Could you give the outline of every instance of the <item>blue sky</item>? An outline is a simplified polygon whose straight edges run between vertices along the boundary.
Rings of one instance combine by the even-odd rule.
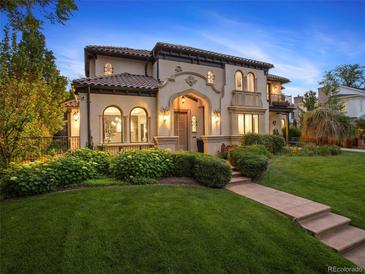
[[[358,63],[365,65],[365,1],[253,1],[119,1],[115,0],[95,1],[81,1],[77,1],[78,9],[65,25],[53,25],[48,23],[44,25],[48,48],[54,51],[60,71],[70,79],[84,77],[83,56],[83,47],[90,44],[120,46],[151,49],[157,40],[191,46],[273,63],[275,67],[269,72],[290,78],[292,82],[287,85],[286,93],[293,95],[301,94],[310,89],[317,90],[318,82],[325,71],[341,64]]]

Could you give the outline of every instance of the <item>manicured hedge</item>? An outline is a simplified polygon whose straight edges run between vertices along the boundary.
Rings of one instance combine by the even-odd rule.
[[[195,161],[195,159],[201,155],[201,153],[195,152],[176,152],[172,154],[172,158],[174,165],[174,170],[172,175],[178,177],[193,177],[193,172]]]
[[[17,197],[38,194],[51,191],[57,187],[80,183],[83,181],[97,176],[97,168],[95,163],[85,161],[75,157],[60,157],[45,163],[37,162],[26,164],[13,164],[7,169],[5,174],[0,181],[2,194],[6,197]]]
[[[157,149],[153,149],[149,150],[131,151],[125,152],[121,152],[111,160],[110,170],[112,175],[116,178],[133,182],[133,177],[142,177],[156,179],[169,176],[173,174],[174,166],[171,153],[165,150]]]
[[[249,133],[242,136],[242,145],[245,146],[253,145],[257,144],[260,145],[264,145],[268,151],[274,154],[280,153],[281,151],[285,145],[285,140],[282,136],[276,135],[262,135],[253,133]]]
[[[256,178],[260,176],[267,169],[268,165],[268,157],[266,157],[271,155],[263,145],[250,145],[252,146],[239,147],[230,152],[230,160],[233,166],[234,166],[239,170],[242,175],[252,178]]]
[[[194,178],[200,183],[206,186],[216,188],[222,188],[231,180],[232,174],[230,166],[227,164],[225,160],[219,159],[214,157],[203,155],[205,156],[196,157],[195,161],[194,170]]]
[[[107,152],[98,150],[94,150],[87,148],[81,148],[76,150],[66,153],[66,156],[70,157],[74,157],[78,158],[87,162],[92,162],[97,164],[96,168],[99,174],[104,175],[108,174],[109,172],[110,158],[111,160],[110,154]]]

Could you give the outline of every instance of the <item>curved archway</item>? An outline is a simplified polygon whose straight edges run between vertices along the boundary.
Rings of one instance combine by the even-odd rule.
[[[121,143],[123,140],[122,135],[123,137],[123,127],[122,112],[119,107],[112,105],[105,108],[102,114],[103,126],[103,143]]]
[[[136,106],[130,112],[130,123],[129,127],[130,135],[130,142],[133,143],[144,143],[148,142],[148,113],[146,109],[142,107]]]
[[[173,136],[179,136],[177,146],[177,150],[183,150],[198,151],[198,140],[201,136],[210,134],[211,130],[211,116],[212,106],[210,98],[198,91],[193,89],[189,89],[175,94],[170,97],[170,111],[171,115],[170,124],[171,129],[170,134]]]

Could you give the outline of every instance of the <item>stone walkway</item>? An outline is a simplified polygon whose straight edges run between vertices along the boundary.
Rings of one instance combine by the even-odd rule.
[[[336,251],[341,253],[345,257],[359,266],[365,268],[365,230],[360,229],[350,225],[351,220],[343,216],[332,213],[329,206],[306,199],[284,192],[251,182],[250,178],[241,177],[238,171],[233,171],[233,178],[226,188],[231,191],[256,201],[272,208],[286,215],[298,223],[302,227],[310,232],[322,242]]]
[[[365,149],[361,149],[349,148],[341,148],[341,150],[346,151],[352,152],[356,152],[365,153]]]

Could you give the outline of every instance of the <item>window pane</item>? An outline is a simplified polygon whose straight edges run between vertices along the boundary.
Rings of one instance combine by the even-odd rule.
[[[104,143],[115,143],[122,142],[122,128],[123,130],[122,122],[122,118],[121,113],[119,109],[115,107],[108,107],[104,112],[103,116],[104,126],[103,124],[104,130]]]
[[[250,91],[254,91],[254,81],[255,83],[254,75],[251,73],[250,72],[247,76],[247,90]]]
[[[131,111],[130,122],[130,134],[131,142],[147,142],[148,138],[147,125],[147,115],[144,109],[140,108],[135,108]]]
[[[259,115],[255,114],[254,116],[253,114],[253,132],[258,134],[259,132]]]
[[[243,134],[245,133],[244,130],[244,114],[238,114],[238,130],[239,134]]]
[[[243,77],[241,72],[239,71],[238,70],[235,74],[235,86],[236,90],[243,90],[243,85],[242,81]]]
[[[251,133],[252,131],[252,114],[245,114],[245,133]]]

